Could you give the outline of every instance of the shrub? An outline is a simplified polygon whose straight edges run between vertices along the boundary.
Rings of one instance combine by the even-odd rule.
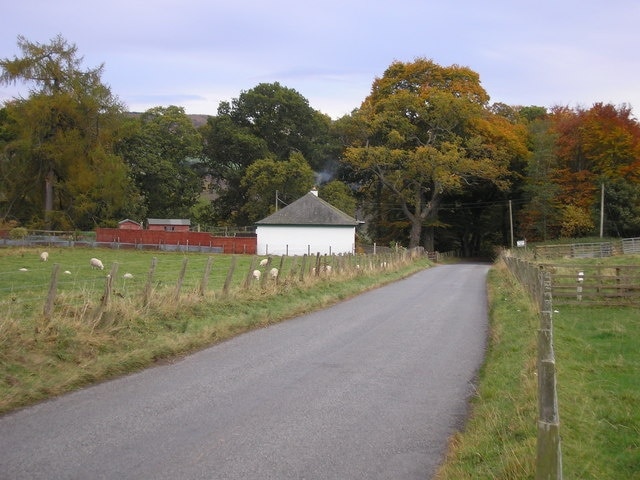
[[[16,240],[25,239],[28,234],[28,232],[26,228],[21,227],[17,227],[10,230],[9,235],[10,239]]]

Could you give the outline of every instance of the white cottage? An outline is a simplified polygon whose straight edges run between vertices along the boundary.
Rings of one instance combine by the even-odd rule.
[[[312,191],[278,211],[256,223],[257,245],[257,255],[289,255],[342,254],[355,252],[355,228],[360,222],[318,197],[317,190]]]

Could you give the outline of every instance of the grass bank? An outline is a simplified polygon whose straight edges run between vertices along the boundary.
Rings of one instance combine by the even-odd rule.
[[[303,282],[297,281],[296,264],[282,265],[283,276],[290,267],[296,278],[284,276],[281,282],[254,283],[249,289],[240,288],[251,265],[251,257],[237,258],[241,265],[232,295],[221,295],[218,290],[225,279],[230,258],[215,256],[215,265],[225,265],[218,269],[218,280],[212,274],[211,291],[203,295],[197,293],[206,256],[189,255],[189,262],[198,266],[191,278],[185,277],[182,296],[176,301],[174,281],[183,259],[180,255],[167,255],[159,259],[153,301],[143,307],[138,293],[143,290],[144,282],[135,283],[135,279],[144,277],[151,258],[138,252],[76,251],[70,249],[53,254],[71,273],[61,286],[53,318],[45,323],[42,316],[42,301],[51,267],[38,262],[36,252],[1,252],[0,295],[4,310],[0,313],[0,414],[87,385],[144,368],[211,345],[251,329],[258,328],[318,309],[407,276],[431,265],[425,258],[395,265],[386,262],[382,269],[359,267],[357,271],[341,275],[336,271],[331,276],[311,278]],[[120,263],[117,292],[107,310],[97,317],[90,313],[100,302],[99,294],[105,283],[105,272],[91,271],[86,260],[97,253]],[[126,286],[121,276],[123,271],[136,273]]]
[[[579,479],[640,479],[640,349],[640,308],[593,308],[561,306],[554,314],[554,342],[556,361],[564,478]],[[513,480],[534,479],[538,415],[537,406],[536,343],[539,318],[522,288],[499,262],[489,274],[490,338],[487,354],[480,375],[477,394],[472,402],[472,411],[465,430],[452,438],[448,455],[436,478],[440,480],[487,479]]]

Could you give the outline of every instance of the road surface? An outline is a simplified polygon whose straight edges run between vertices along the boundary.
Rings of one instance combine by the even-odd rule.
[[[395,283],[364,294],[327,309],[246,334],[177,361],[92,387],[0,417],[0,476],[1,480],[36,479],[154,479],[188,480],[195,479],[337,479],[430,479],[442,460],[448,437],[463,425],[477,370],[483,358],[487,328],[485,281],[489,265],[463,264],[434,267]]]

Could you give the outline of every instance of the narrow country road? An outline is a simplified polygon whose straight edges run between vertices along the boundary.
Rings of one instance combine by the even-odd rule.
[[[230,479],[332,479],[339,480],[362,479],[430,479],[444,456],[448,437],[463,424],[476,372],[483,358],[487,327],[485,280],[489,265],[460,264],[431,268],[408,278],[320,311],[237,337],[168,365],[161,366],[92,387],[14,413],[0,417],[0,479],[157,480]]]

